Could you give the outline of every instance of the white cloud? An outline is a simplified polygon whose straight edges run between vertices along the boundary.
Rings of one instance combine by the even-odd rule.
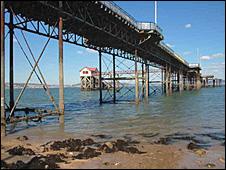
[[[174,45],[167,43],[166,44],[167,46],[171,48],[176,47]]]
[[[216,53],[216,54],[201,56],[201,58],[199,59],[203,60],[207,60],[219,58],[224,58],[225,56],[225,54],[221,53]]]
[[[186,51],[182,54],[185,55],[191,55],[193,53],[190,51]]]
[[[199,59],[204,60],[209,60],[210,58],[210,56],[201,56],[201,58]]]
[[[86,51],[90,53],[96,53],[96,51],[92,49],[86,48]]]
[[[186,24],[185,27],[186,28],[191,28],[192,26],[192,24],[188,23],[190,24]]]
[[[217,54],[213,54],[212,57],[213,58],[221,58],[225,57],[225,54],[221,53],[215,53]]]

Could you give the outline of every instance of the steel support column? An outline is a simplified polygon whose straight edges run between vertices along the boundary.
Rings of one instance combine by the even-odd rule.
[[[196,88],[199,89],[201,88],[201,76],[199,72],[198,72],[196,76]]]
[[[63,36],[62,32],[63,26],[63,21],[61,16],[59,19],[59,104],[60,114],[64,115],[64,80],[63,63]]]
[[[113,103],[117,102],[116,101],[116,88],[115,75],[115,56],[113,53]]]
[[[162,89],[162,93],[163,95],[165,91],[164,87],[165,89],[164,78],[164,71],[165,70],[161,69],[161,81]]]
[[[203,87],[206,87],[206,81],[207,80],[203,79]]]
[[[215,87],[215,81],[217,80],[213,79],[213,87]]]
[[[137,62],[138,57],[137,56],[137,49],[135,49],[135,102],[138,103],[139,103],[139,79],[138,75]]]
[[[183,73],[180,69],[179,74],[179,91],[182,92],[184,88],[183,79]]]
[[[180,91],[180,72],[179,70],[176,74],[176,78],[177,77],[176,79],[177,83],[177,91]]]
[[[147,90],[148,88],[148,96],[150,96],[150,84],[149,79],[150,81],[149,74],[149,65],[147,65],[147,71],[148,69],[147,74],[148,78],[147,76],[148,85]]]
[[[4,39],[5,32],[4,21],[5,23],[4,6],[4,1],[1,1],[1,33],[1,65],[1,136],[5,136],[6,134],[6,123],[5,106],[5,37]]]
[[[9,82],[10,86],[9,90],[10,94],[10,98],[9,102],[10,110],[13,108],[14,104],[14,71],[13,66],[14,68],[13,59],[14,61],[13,51],[14,47],[13,49],[13,36],[14,32],[13,25],[13,14],[14,13],[10,12],[10,18],[9,33],[10,35],[9,40],[10,38],[9,43],[9,53],[10,57],[9,62],[10,63],[9,68]],[[12,116],[14,116],[14,112],[13,111]]]
[[[171,74],[172,76],[171,71],[171,65],[169,65],[168,69],[169,73],[169,77],[167,78],[169,78],[168,83],[169,81],[169,93],[171,96],[172,92],[172,79]]]
[[[189,90],[190,83],[189,82],[189,75],[190,74],[186,73],[186,90]]]
[[[149,71],[148,67],[149,67],[147,63],[145,65],[145,90],[146,94],[145,92],[145,98],[148,99],[149,93],[149,78],[148,74],[149,76]]]
[[[165,90],[166,95],[170,94],[169,93],[169,85],[168,87],[169,83],[168,85],[169,75],[168,66],[166,63],[165,70],[165,74],[164,78]]]
[[[99,103],[102,104],[102,57],[101,50],[99,50]]]
[[[142,98],[144,98],[145,89],[144,86],[145,73],[144,72],[144,64],[143,63],[141,64],[142,68]]]
[[[204,87],[208,87],[208,77],[206,77],[206,86]]]

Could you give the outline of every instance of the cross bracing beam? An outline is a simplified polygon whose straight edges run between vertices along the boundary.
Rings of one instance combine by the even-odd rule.
[[[111,51],[110,49],[118,49],[115,51],[124,51],[125,53],[129,53],[130,57],[127,59],[134,60],[134,56],[133,55],[134,49],[138,49],[138,62],[142,62],[147,59],[148,64],[155,66],[163,66],[167,63],[177,68],[187,69],[187,67],[178,61],[165,51],[161,49],[155,44],[149,43],[149,45],[145,45],[139,46],[140,34],[129,25],[127,25],[123,22],[119,22],[119,19],[114,16],[104,9],[101,9],[97,1],[87,2],[81,2],[63,1],[63,9],[60,9],[57,2],[42,1],[36,2],[22,2],[18,3],[6,1],[6,9],[11,5],[15,10],[17,14],[21,16],[26,19],[19,24],[15,24],[15,28],[23,29],[27,31],[46,36],[49,34],[48,31],[52,26],[58,15],[62,15],[64,22],[64,33],[63,41],[95,49],[100,48],[105,52],[119,56]],[[41,31],[40,27],[44,27],[43,26],[42,22],[47,24],[48,29],[45,29],[45,32]],[[82,43],[78,44],[77,37],[81,37]],[[28,23],[32,22],[33,24],[31,24],[34,28],[28,28]],[[57,39],[58,36],[57,33],[51,37]],[[98,36],[102,38],[100,42],[98,39]],[[89,41],[85,43],[84,38]],[[38,8],[42,11],[34,10]],[[33,22],[36,22],[36,27]],[[75,38],[73,42],[73,37]]]

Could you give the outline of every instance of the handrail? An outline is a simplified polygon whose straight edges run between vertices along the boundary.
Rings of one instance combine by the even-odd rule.
[[[133,17],[124,10],[118,6],[118,5],[111,1],[98,1],[110,9],[123,18],[129,22],[139,30],[155,30],[162,34],[162,30],[156,23],[150,22],[140,22],[136,21],[134,17]]]
[[[189,63],[185,60],[177,53],[165,44],[166,43],[160,42],[160,45],[166,50],[170,53],[177,59],[179,60],[186,65],[189,66]]]

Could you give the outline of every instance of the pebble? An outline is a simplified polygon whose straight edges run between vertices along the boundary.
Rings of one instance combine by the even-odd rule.
[[[121,163],[117,162],[114,164],[116,166],[120,164]]]
[[[225,159],[223,158],[219,158],[219,160],[221,163],[225,163]]]
[[[212,163],[208,163],[207,165],[206,163],[206,167],[211,168],[215,167],[216,165]]]
[[[199,149],[195,151],[195,155],[196,154],[200,156],[202,156],[206,155],[207,151],[206,153],[206,150],[202,149]]]
[[[16,138],[19,140],[22,141],[28,140],[28,137],[26,136],[20,136]]]

